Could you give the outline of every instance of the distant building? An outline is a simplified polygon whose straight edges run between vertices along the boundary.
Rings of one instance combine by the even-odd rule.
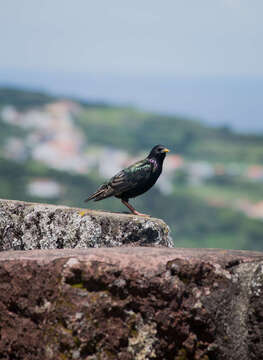
[[[7,105],[2,108],[0,115],[3,121],[10,124],[15,125],[17,124],[19,117],[19,113],[17,112],[15,107],[10,105]]]
[[[191,184],[200,184],[207,179],[212,177],[215,173],[213,166],[209,163],[205,161],[200,161],[196,162],[192,162],[186,166],[186,172],[187,170],[189,176],[188,177]]]
[[[6,142],[3,149],[5,158],[14,160],[19,161],[23,161],[27,159],[27,153],[25,145],[22,139],[15,137],[9,137]]]
[[[78,104],[71,101],[61,101],[52,103],[40,108],[30,110],[20,116],[21,126],[32,129],[25,141],[27,148],[31,149],[33,159],[43,162],[49,166],[62,170],[72,171],[82,173],[87,172],[87,162],[86,157],[82,154],[82,149],[85,143],[84,137],[80,130],[75,125],[71,114],[79,112],[81,108]]]
[[[170,154],[166,157],[164,165],[166,171],[170,172],[182,167],[184,164],[184,160],[182,156],[178,155],[177,155]]]
[[[252,205],[249,212],[247,214],[248,216],[256,218],[260,218],[263,219],[263,201],[259,201],[261,202],[257,202],[257,203]]]
[[[255,181],[262,181],[263,179],[263,166],[259,165],[251,165],[253,166],[249,166],[245,175],[248,179]]]
[[[29,195],[43,198],[55,198],[61,195],[62,191],[62,186],[57,182],[51,179],[47,178],[36,178],[28,183],[27,190],[27,191]]]
[[[80,112],[82,108],[79,104],[73,101],[67,100],[61,100],[46,105],[45,108],[52,116],[60,118],[65,116],[69,114],[69,113],[74,114],[76,114]]]
[[[111,177],[114,175],[124,167],[125,167],[128,159],[128,155],[126,152],[116,149],[108,148],[104,148],[104,149],[103,153],[102,151],[98,160],[98,170],[101,176],[105,178]],[[130,165],[132,162],[131,160]]]

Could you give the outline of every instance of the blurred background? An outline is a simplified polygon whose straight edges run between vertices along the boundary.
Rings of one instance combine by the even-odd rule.
[[[163,2],[150,0],[127,2],[119,0],[94,2],[83,0],[73,2],[60,0],[13,0],[2,3],[0,18],[0,198],[34,201],[83,207],[83,200],[95,190],[101,182],[132,162],[145,156],[155,144],[161,143],[172,150],[166,159],[163,173],[157,185],[145,195],[130,201],[138,210],[164,219],[170,225],[176,246],[191,247],[208,247],[263,250],[263,45],[263,2],[259,0],[178,1],[170,0]],[[108,199],[98,203],[89,203],[88,208],[118,211],[127,211],[118,199]]]

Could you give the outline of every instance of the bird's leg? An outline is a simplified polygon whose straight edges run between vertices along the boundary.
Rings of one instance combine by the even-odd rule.
[[[122,199],[123,200],[121,200],[124,205],[129,208],[129,209],[134,215],[143,216],[150,217],[149,215],[141,213],[135,210],[135,208],[133,208],[131,204],[128,203],[128,201],[126,201]]]

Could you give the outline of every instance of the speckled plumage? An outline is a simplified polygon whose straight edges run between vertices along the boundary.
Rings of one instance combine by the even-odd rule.
[[[138,196],[149,190],[156,182],[162,171],[162,165],[168,149],[161,145],[156,145],[151,151],[149,155],[143,160],[141,160],[122,170],[114,176],[108,181],[101,185],[96,192],[89,197],[86,201],[92,200],[97,201],[113,196],[120,198],[125,205],[136,215],[144,215],[137,212],[128,202],[130,198],[133,198]]]

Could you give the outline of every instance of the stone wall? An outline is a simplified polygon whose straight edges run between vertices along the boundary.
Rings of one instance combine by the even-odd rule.
[[[0,252],[0,360],[64,360],[69,359],[98,360],[187,360],[258,360],[263,358],[263,253],[256,252],[201,249],[173,249],[167,225],[160,220],[129,215],[89,211],[83,216],[79,209],[1,200],[0,205],[0,248],[7,251]]]
[[[169,235],[169,228],[163,221],[158,219],[135,216],[128,214],[101,212],[88,210],[83,215],[83,209],[70,208],[65,206],[59,206],[43,204],[37,204],[7,200],[0,200],[0,251],[7,250],[28,250],[37,249],[70,248],[109,247],[114,247],[126,245],[143,246],[165,246],[172,247],[173,243]]]
[[[185,359],[214,360],[235,360],[262,359],[263,349],[263,255],[258,253],[235,251],[153,248],[147,247],[120,247],[118,248],[10,251],[0,252],[0,313],[1,325],[0,348],[0,359],[20,360],[65,359],[83,359],[87,360],[104,359],[136,360],[151,359],[181,360]]]

